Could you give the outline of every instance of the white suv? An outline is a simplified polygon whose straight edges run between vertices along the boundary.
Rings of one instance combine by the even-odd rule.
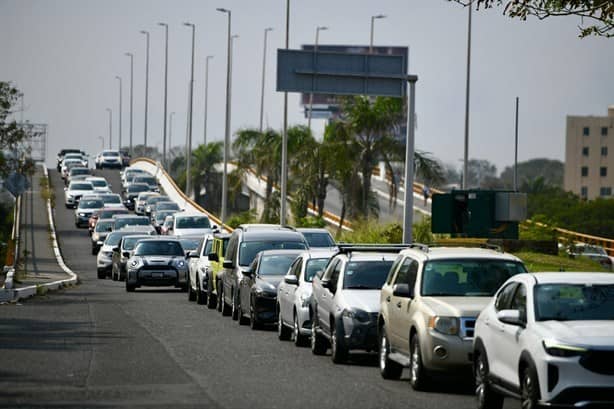
[[[538,406],[587,407],[614,407],[614,275],[606,273],[539,273],[514,276],[503,285],[492,301],[480,315],[476,323],[474,347],[474,363],[478,408],[502,408],[504,396],[521,397],[522,408],[534,408]]]

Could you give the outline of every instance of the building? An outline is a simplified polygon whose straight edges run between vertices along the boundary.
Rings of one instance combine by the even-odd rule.
[[[608,197],[613,198],[614,182],[614,104],[608,107],[608,116],[567,116],[566,131],[566,143],[564,185],[565,190],[571,191],[586,199],[593,199],[599,197]]]

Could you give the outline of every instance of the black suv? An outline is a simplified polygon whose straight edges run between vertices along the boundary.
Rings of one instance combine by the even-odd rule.
[[[277,225],[249,225],[241,225],[232,232],[223,264],[222,284],[220,290],[220,296],[223,315],[231,315],[234,320],[239,318],[240,298],[239,290],[240,283],[244,278],[244,271],[248,270],[256,255],[261,251],[275,249],[307,249],[308,245],[303,235],[294,229]],[[244,310],[249,311],[249,306]]]

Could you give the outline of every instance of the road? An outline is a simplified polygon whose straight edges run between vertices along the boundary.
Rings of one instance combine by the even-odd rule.
[[[408,408],[469,409],[475,406],[470,387],[463,387],[459,380],[439,380],[433,392],[419,393],[412,391],[407,380],[407,370],[400,381],[383,381],[378,372],[376,355],[358,353],[347,365],[334,365],[329,356],[315,357],[308,348],[297,348],[288,342],[280,342],[274,329],[253,331],[212,310],[187,301],[187,294],[173,289],[140,289],[134,293],[126,294],[123,283],[96,279],[95,258],[89,254],[90,244],[86,229],[74,228],[72,211],[63,207],[63,184],[54,169],[50,174],[56,197],[56,226],[63,255],[68,266],[80,275],[82,283],[76,287],[26,301],[21,305],[0,307],[0,407],[21,408],[31,407],[74,408],[90,407],[195,408]],[[120,183],[117,171],[100,171],[117,190]],[[511,401],[505,407],[517,407],[517,402]]]

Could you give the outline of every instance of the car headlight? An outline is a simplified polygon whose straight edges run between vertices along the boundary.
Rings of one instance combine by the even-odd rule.
[[[111,258],[113,254],[113,252],[111,251],[105,251],[100,253],[102,254],[102,255],[106,257]]]
[[[92,241],[96,242],[99,241],[99,237],[100,238],[98,233],[94,233],[92,236]]]
[[[559,357],[573,357],[583,355],[588,349],[581,347],[558,342],[554,340],[544,340],[542,343],[545,350],[549,355]]]
[[[362,322],[368,322],[370,317],[369,316],[369,315],[366,311],[358,309],[344,309],[342,313],[342,317]]]
[[[434,316],[429,319],[429,328],[433,329],[443,334],[450,335],[457,335],[459,332],[459,319],[456,317]]]
[[[81,217],[85,217],[86,215],[86,213],[79,213],[77,214]]]
[[[176,260],[175,263],[176,267],[181,268],[185,268],[186,266],[186,262],[183,260]]]
[[[131,261],[130,259],[128,265],[130,269],[135,270],[139,268],[143,265],[142,260],[139,258],[133,258]]]

